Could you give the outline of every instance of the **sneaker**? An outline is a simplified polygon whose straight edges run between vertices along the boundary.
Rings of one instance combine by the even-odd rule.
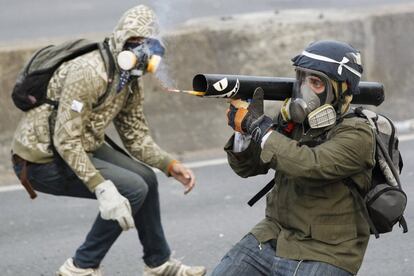
[[[65,262],[59,269],[56,273],[57,276],[101,276],[103,275],[101,269],[99,268],[94,269],[92,268],[85,269],[76,267],[73,262],[73,258],[68,258]]]
[[[206,268],[202,266],[188,266],[183,264],[179,261],[175,259],[171,259],[160,266],[153,268],[146,266],[144,268],[144,276],[202,276],[206,274]]]

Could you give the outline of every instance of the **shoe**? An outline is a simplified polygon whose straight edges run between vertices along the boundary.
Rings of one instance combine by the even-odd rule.
[[[144,268],[144,276],[202,276],[206,274],[206,268],[202,266],[188,266],[183,264],[179,261],[175,259],[171,259],[160,266],[153,268],[146,266]]]
[[[56,273],[57,276],[101,276],[103,275],[101,269],[99,268],[94,269],[92,268],[85,269],[76,267],[73,262],[73,258],[68,258],[65,262],[59,269]]]

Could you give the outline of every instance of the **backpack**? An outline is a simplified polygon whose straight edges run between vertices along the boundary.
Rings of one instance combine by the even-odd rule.
[[[357,186],[350,177],[344,182],[348,185],[354,197],[360,206],[365,218],[369,224],[371,233],[377,238],[379,238],[379,234],[391,232],[397,221],[405,234],[408,230],[407,224],[403,215],[407,204],[407,197],[402,188],[399,176],[403,166],[403,161],[398,146],[399,142],[393,122],[388,118],[367,109],[360,107],[354,110],[354,115],[367,119],[371,126],[374,130],[376,142],[375,165],[372,171],[372,179],[371,186],[368,192],[362,197],[361,193],[357,191]]]
[[[50,45],[43,48],[34,53],[18,75],[16,82],[11,95],[14,103],[16,107],[23,111],[27,111],[32,109],[45,103],[53,105],[55,113],[58,106],[59,102],[47,98],[47,90],[50,80],[57,68],[65,62],[95,50],[99,51],[104,62],[108,78],[108,84],[104,93],[93,106],[94,108],[100,105],[106,98],[109,94],[115,71],[115,65],[113,57],[108,45],[108,37],[102,42],[97,43],[83,39],[71,40],[58,45]],[[50,129],[50,136],[51,146],[54,153],[54,157],[60,162],[64,162],[56,151],[53,142],[53,131],[51,126]],[[105,140],[113,146],[116,146],[121,149],[110,137],[105,134]],[[52,112],[48,118],[49,126],[54,125]],[[32,199],[36,197],[35,193],[28,190]],[[26,189],[27,181],[24,185]],[[57,169],[61,170],[62,166]]]
[[[104,61],[108,76],[108,85],[106,91],[98,100],[97,107],[105,99],[108,93],[110,85],[113,80],[115,64],[109,48],[108,39],[99,43],[89,41],[85,39],[77,39],[68,41],[58,45],[50,45],[41,49],[34,53],[18,75],[12,94],[14,105],[23,111],[27,111],[31,109],[46,103],[50,104],[57,108],[58,102],[51,100],[47,98],[47,89],[49,82],[55,71],[61,64],[65,62],[92,51],[98,49]]]

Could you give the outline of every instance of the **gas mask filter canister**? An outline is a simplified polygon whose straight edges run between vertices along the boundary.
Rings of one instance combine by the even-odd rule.
[[[131,71],[131,75],[140,76],[148,72],[152,73],[156,72],[164,54],[165,50],[159,41],[155,39],[151,39],[147,38],[141,43],[137,43],[136,45],[130,44],[131,45],[126,44],[125,46],[126,50],[123,51],[118,54],[117,59],[118,64],[121,69],[127,71]]]
[[[138,60],[135,54],[132,52],[128,50],[124,50],[118,55],[117,60],[119,67],[123,70],[129,71],[135,67],[138,61]]]

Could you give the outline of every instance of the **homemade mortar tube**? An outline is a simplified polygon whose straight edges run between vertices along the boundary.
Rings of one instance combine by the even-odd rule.
[[[251,76],[241,75],[209,74],[197,74],[193,79],[193,90],[199,92],[203,92],[202,97],[224,98],[243,99],[243,100],[252,98],[253,92],[257,87],[261,87],[264,91],[264,100],[282,101],[291,96],[293,87],[296,78],[274,77]],[[360,82],[359,84],[360,94],[354,95],[353,97],[352,104],[372,105],[379,106],[384,100],[384,89],[383,84],[376,82]]]

